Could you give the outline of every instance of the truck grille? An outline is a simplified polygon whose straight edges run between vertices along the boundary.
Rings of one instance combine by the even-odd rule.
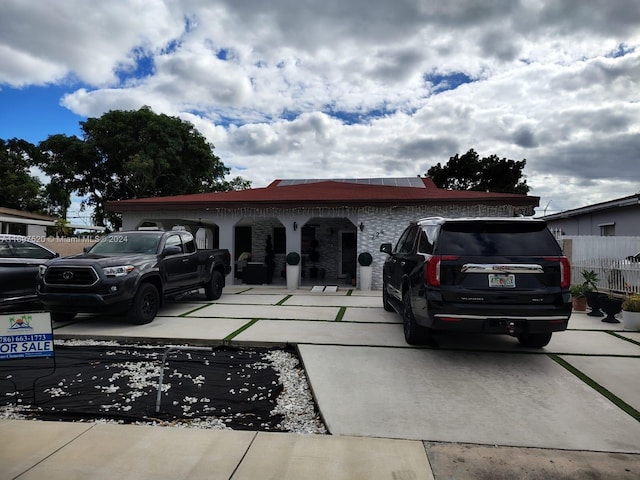
[[[48,267],[45,277],[45,282],[47,285],[70,286],[84,286],[88,287],[93,285],[98,282],[98,276],[92,267]]]

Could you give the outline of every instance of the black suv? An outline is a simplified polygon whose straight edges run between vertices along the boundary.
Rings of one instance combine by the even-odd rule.
[[[566,330],[571,313],[570,278],[570,265],[544,221],[530,218],[445,218],[436,217],[423,219],[409,225],[402,234],[394,250],[390,243],[381,244],[380,250],[389,255],[383,267],[383,304],[386,311],[396,311],[403,316],[405,340],[410,344],[421,344],[428,340],[434,331],[451,331],[505,334],[517,337],[523,346],[540,348],[548,344],[554,331]]]

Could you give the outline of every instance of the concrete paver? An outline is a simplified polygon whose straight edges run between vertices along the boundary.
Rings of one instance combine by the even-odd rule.
[[[593,317],[581,312],[573,312],[568,325],[568,330],[603,330],[622,331],[623,327],[621,323],[615,324],[602,322],[602,317]]]
[[[349,307],[345,312],[342,318],[343,322],[391,323],[402,324],[402,318],[397,314],[393,312],[388,312],[381,308],[372,308],[366,307],[362,308],[354,307]]]
[[[178,341],[182,342],[190,340],[199,341],[221,341],[249,322],[247,319],[240,318],[234,319],[223,318],[179,317],[157,317],[152,323],[145,325],[131,325],[122,320],[102,317],[93,317],[73,324],[57,327],[55,330],[57,338],[78,338],[121,339],[133,341],[140,341],[146,339],[162,340],[170,342]]]
[[[336,319],[340,311],[340,307],[314,307],[292,306],[256,305],[246,304],[248,305],[222,304],[218,303],[213,305],[207,306],[188,315],[190,317],[208,317],[237,318],[244,318],[289,319],[294,319],[317,320],[332,321]]]
[[[402,335],[402,329],[398,325],[380,324],[366,324],[335,322],[316,322],[289,320],[285,321],[279,320],[260,320],[233,338],[237,343],[264,343],[277,344],[285,342],[292,344],[308,343],[317,344],[331,344],[359,346],[364,345],[376,345],[400,347],[404,348],[408,347]]]
[[[94,424],[79,437],[21,475],[20,479],[74,480],[153,479],[165,479],[170,480],[183,479],[230,478],[255,436],[256,432],[225,431],[104,424]],[[24,436],[19,428],[10,434],[28,451],[31,439]],[[29,423],[24,421],[20,427]]]
[[[233,477],[234,480],[251,480],[269,478],[281,480],[318,479],[346,480],[355,479],[378,480],[376,479],[421,480],[433,479],[427,456],[421,442],[372,438],[316,436],[302,435],[295,436],[272,433],[260,433]]]
[[[431,440],[534,447],[640,453],[640,424],[546,355],[522,355],[475,352],[311,345],[300,345],[299,349],[313,389],[331,434]]]
[[[329,305],[333,306],[356,307],[380,307],[381,302],[380,298],[365,296],[331,296],[309,295],[299,294],[291,297],[286,300],[285,305],[312,306],[324,306]]]
[[[60,422],[44,422],[13,420],[1,420],[0,425],[0,437],[2,441],[0,448],[0,480],[7,480],[16,478],[20,475],[46,459],[91,428],[92,424]]]
[[[219,299],[210,303],[219,304],[230,304],[253,305],[276,305],[287,297],[287,295],[281,294],[259,294],[243,293],[245,294],[228,295],[224,295]]]

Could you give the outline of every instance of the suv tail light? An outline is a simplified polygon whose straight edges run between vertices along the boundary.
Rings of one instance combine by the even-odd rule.
[[[545,260],[552,261],[556,261],[560,262],[560,267],[561,279],[560,284],[561,288],[569,288],[571,284],[571,269],[569,259],[565,256],[560,256],[558,257],[545,257]]]
[[[436,287],[440,285],[440,265],[443,260],[456,260],[460,257],[457,256],[449,255],[442,256],[438,255],[434,255],[429,258],[426,263],[424,269],[425,280],[426,284]]]

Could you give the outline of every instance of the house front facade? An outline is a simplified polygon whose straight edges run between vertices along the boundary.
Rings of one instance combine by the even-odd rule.
[[[284,278],[286,253],[295,252],[301,254],[301,281],[307,284],[341,284],[359,285],[357,258],[360,253],[369,252],[373,257],[372,288],[379,289],[382,285],[382,268],[386,255],[379,252],[380,243],[395,242],[409,222],[428,216],[513,216],[532,213],[540,198],[524,195],[446,190],[437,188],[429,178],[411,177],[404,178],[305,180],[276,180],[266,187],[246,190],[114,201],[107,204],[107,211],[122,213],[123,230],[146,228],[185,228],[194,233],[201,248],[229,248],[234,264],[226,284],[247,283],[247,279],[238,278],[236,262],[242,253],[250,253],[250,263],[264,264],[272,250],[274,263],[273,276],[269,278],[260,277],[251,283],[278,283]]]

